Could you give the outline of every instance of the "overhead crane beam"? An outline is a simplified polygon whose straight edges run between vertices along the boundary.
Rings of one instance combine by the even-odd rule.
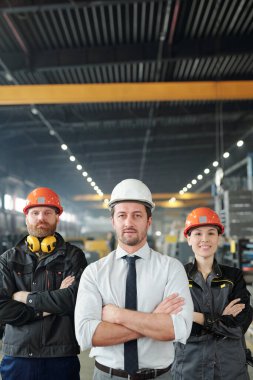
[[[189,193],[191,192],[181,195],[178,193],[156,193],[152,194],[152,198],[155,202],[156,206],[166,208],[175,208],[186,207],[197,204],[201,205],[208,205],[212,198],[210,192],[204,193]],[[110,198],[110,194],[105,194],[102,196],[94,194],[80,194],[73,197],[73,200],[79,202],[92,202],[91,207],[97,207],[101,208],[108,206],[102,204],[103,200]],[[174,201],[170,200],[175,197]]]
[[[154,200],[162,200],[169,199],[175,197],[178,199],[183,200],[192,199],[190,200],[197,199],[202,199],[211,198],[211,193],[208,192],[204,193],[196,193],[188,192],[182,195],[178,193],[156,193],[152,194],[153,201]],[[90,201],[94,202],[95,201],[99,201],[110,198],[110,194],[105,194],[102,196],[94,194],[80,194],[75,196],[74,196],[73,200],[76,201]]]
[[[127,102],[156,101],[201,101],[234,100],[253,99],[253,81],[221,81],[219,82],[184,82],[124,83],[102,84],[71,84],[49,85],[22,85],[18,86],[14,85],[0,87],[0,105],[43,104],[90,103]]]

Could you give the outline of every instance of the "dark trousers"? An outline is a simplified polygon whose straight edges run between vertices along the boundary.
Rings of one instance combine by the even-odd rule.
[[[80,364],[79,360],[77,356],[70,357],[50,358],[22,358],[18,357],[4,356],[1,363],[0,369],[2,380],[59,380],[80,380]]]

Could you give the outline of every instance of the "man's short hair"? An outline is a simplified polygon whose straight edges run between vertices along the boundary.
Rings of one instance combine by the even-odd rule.
[[[149,206],[143,202],[136,201],[132,201],[126,200],[127,201],[122,201],[115,203],[111,210],[111,217],[115,216],[114,215],[115,209],[114,211],[114,206],[119,203],[123,203],[130,202],[138,203],[144,205],[147,215],[148,219],[152,216],[152,212]]]

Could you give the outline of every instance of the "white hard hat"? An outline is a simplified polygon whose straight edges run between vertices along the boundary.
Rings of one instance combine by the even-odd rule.
[[[110,210],[113,208],[115,204],[121,201],[136,201],[141,202],[147,205],[152,210],[154,209],[155,205],[152,200],[152,195],[149,189],[142,181],[135,179],[125,179],[116,185],[112,192],[110,202],[107,204]]]

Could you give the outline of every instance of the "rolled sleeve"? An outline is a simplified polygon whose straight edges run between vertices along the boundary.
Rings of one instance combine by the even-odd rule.
[[[95,331],[97,327],[101,322],[102,306],[102,298],[100,293],[95,282],[96,274],[95,266],[89,265],[83,273],[80,282],[78,291],[76,304],[75,311],[75,328],[76,338],[82,350],[92,347],[92,339]]]
[[[175,338],[174,340],[175,342],[179,342],[185,344],[188,337],[190,333],[186,323],[185,318],[181,315],[171,315],[172,320],[173,322]]]
[[[185,344],[190,334],[192,326],[193,316],[193,311],[194,311],[192,299],[189,288],[189,284],[187,276],[184,268],[182,264],[178,260],[174,259],[172,263],[172,269],[170,279],[166,288],[166,296],[176,292],[179,296],[184,298],[184,305],[182,311],[176,315],[172,314],[171,317],[173,322],[175,338],[174,341],[179,342]]]

